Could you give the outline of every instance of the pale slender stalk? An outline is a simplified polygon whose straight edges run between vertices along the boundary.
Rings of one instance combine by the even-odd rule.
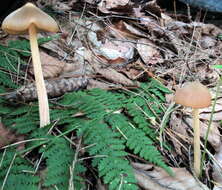
[[[44,127],[44,126],[49,124],[50,122],[49,109],[47,93],[44,81],[41,64],[39,50],[37,40],[37,33],[36,28],[34,24],[31,24],[29,28],[30,43],[32,55],[32,59],[34,71],[35,80],[36,84],[38,98],[39,106],[40,123],[40,127]]]
[[[199,117],[199,109],[193,109],[193,122],[194,138],[194,170],[197,176],[197,178],[200,174],[200,164],[201,160],[200,143],[200,134]]]

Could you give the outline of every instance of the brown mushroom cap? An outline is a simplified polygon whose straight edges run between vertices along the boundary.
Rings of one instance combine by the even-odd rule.
[[[4,20],[2,24],[2,29],[10,34],[20,34],[27,33],[28,29],[31,24],[34,24],[38,30],[40,30],[50,32],[57,32],[59,29],[57,24],[53,18],[48,15],[31,3],[26,3],[25,5],[8,15]]]
[[[175,102],[184,106],[191,107],[195,109],[203,108],[208,107],[211,105],[211,95],[209,91],[205,86],[198,82],[190,82],[182,88],[178,89],[175,94],[174,99]]]

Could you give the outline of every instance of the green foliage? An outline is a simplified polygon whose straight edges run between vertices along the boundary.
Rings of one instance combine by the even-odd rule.
[[[6,126],[9,126],[14,130],[18,131],[19,134],[26,134],[37,128],[39,123],[38,114],[38,109],[37,105],[33,105],[35,106],[22,106],[18,108],[14,109],[13,108],[8,110],[11,113],[8,113],[4,114],[3,121]],[[6,111],[5,108],[4,110]]]
[[[43,154],[43,158],[45,158],[47,167],[46,169],[46,173],[43,186],[48,187],[55,187],[55,186],[59,189],[64,189],[64,190],[68,189],[69,183],[70,173],[69,168],[74,155],[72,150],[67,142],[64,138],[58,138],[54,137],[46,145],[45,144],[39,152]]]
[[[4,184],[4,189],[38,189],[38,187],[49,189],[67,189],[73,186],[78,190],[85,189],[86,183],[84,176],[89,172],[84,166],[85,164],[84,157],[90,157],[90,161],[86,165],[90,165],[98,172],[98,176],[102,178],[104,183],[108,185],[110,190],[134,190],[138,189],[132,167],[129,161],[129,153],[137,155],[163,168],[169,173],[172,172],[164,162],[161,155],[155,146],[159,143],[157,139],[157,132],[154,127],[156,123],[160,122],[161,118],[165,111],[164,103],[166,94],[171,92],[157,81],[152,78],[149,82],[141,84],[140,88],[129,91],[121,90],[111,92],[99,89],[94,89],[87,91],[82,91],[65,94],[59,101],[52,102],[50,106],[50,112],[52,124],[43,128],[39,128],[38,104],[34,102],[27,104],[9,104],[0,97],[0,116],[5,126],[9,127],[19,134],[25,134],[26,138],[30,140],[26,145],[26,149],[19,152],[11,149],[7,150],[5,154],[1,153],[2,163],[0,173],[0,184]],[[0,89],[1,93],[5,92],[5,88],[15,88],[18,86],[13,82],[18,70],[18,57],[23,56],[29,56],[29,43],[26,41],[15,41],[10,43],[8,47],[0,46],[0,76],[4,76],[4,80],[0,79],[0,84],[4,85]],[[74,135],[77,141],[82,138],[82,146],[86,146],[83,153],[75,146],[71,142]],[[31,157],[32,163],[39,163],[40,165],[35,173],[36,166],[27,161]],[[19,180],[19,186],[14,187]],[[27,151],[30,155],[24,156]],[[33,172],[24,172],[24,170],[28,170]],[[10,61],[12,64],[5,64]],[[10,167],[9,176],[7,173]]]
[[[0,46],[0,85],[2,85],[6,87],[13,88],[15,88],[19,87],[15,84],[14,80],[17,75],[18,67],[18,61],[19,57],[16,56],[16,52],[12,50],[11,52],[10,49],[1,45]]]
[[[30,50],[30,45],[28,40],[14,40],[9,42],[7,46],[0,45],[0,85],[2,85],[8,88],[12,88],[14,89],[19,87],[19,83],[21,79],[22,81],[22,76],[24,76],[24,72],[20,69],[21,65],[25,65],[25,61],[23,61],[22,57],[26,57],[31,55]],[[54,39],[58,39],[58,35],[55,35],[50,37],[46,37],[38,39],[38,43],[41,44],[45,43]]]
[[[151,81],[147,84],[141,84],[141,88],[137,90],[137,93],[133,92],[127,92],[130,97],[126,102],[125,106],[124,106],[127,111],[127,114],[132,117],[133,122],[135,123],[137,127],[141,129],[145,133],[153,140],[157,139],[156,138],[155,130],[149,126],[156,123],[159,119],[158,117],[165,111],[165,109],[162,104],[166,101],[165,100],[164,94],[167,93],[172,93],[160,83],[158,81],[151,79]]]
[[[128,161],[124,158],[127,154],[124,150],[125,146],[124,145],[125,141],[119,138],[119,134],[114,132],[109,128],[107,124],[103,123],[100,123],[100,121],[94,120],[93,121],[85,124],[82,129],[83,138],[85,138],[84,143],[93,145],[88,148],[88,151],[91,156],[96,156],[93,160],[93,166],[98,168],[99,176],[104,178],[104,183],[109,184],[109,189],[112,190],[120,189],[129,190],[133,190],[137,189],[136,183],[131,166],[130,166]]]
[[[153,144],[154,143],[151,139],[146,136],[144,132],[133,126],[127,118],[120,114],[112,114],[108,119],[109,124],[111,125],[114,130],[115,130],[121,131],[121,133],[123,137],[122,138],[126,139],[126,146],[130,149],[136,154],[139,154],[139,156],[165,169],[168,173],[172,174],[172,172],[167,165],[163,162],[161,154],[159,153]]]
[[[110,92],[99,89],[93,89],[89,91],[83,91],[68,93],[59,101],[51,105],[51,112],[52,120],[57,122],[57,126],[62,126],[61,131],[62,135],[49,135],[49,128],[38,129],[38,107],[34,104],[23,106],[9,113],[2,114],[4,123],[12,128],[22,134],[30,134],[29,138],[33,139],[37,138],[46,140],[28,143],[28,150],[33,149],[39,146],[43,161],[45,161],[46,169],[43,186],[48,187],[56,187],[59,189],[67,189],[70,185],[71,174],[70,169],[74,159],[75,152],[75,148],[71,148],[69,143],[62,137],[76,131],[79,137],[83,139],[83,143],[90,146],[86,150],[88,154],[92,157],[92,166],[96,168],[99,176],[103,178],[104,183],[109,184],[109,189],[114,190],[119,188],[125,190],[132,190],[137,189],[132,167],[126,158],[128,154],[125,150],[130,150],[135,154],[163,168],[170,173],[172,172],[164,162],[160,154],[154,145],[158,142],[156,139],[157,135],[155,131],[152,127],[152,124],[165,110],[162,104],[164,101],[164,93],[169,92],[153,80],[149,83],[140,85],[142,87],[131,91]],[[71,170],[75,174],[76,178],[73,177],[73,184],[79,187],[83,186],[83,180],[80,176],[81,171],[75,170]],[[85,168],[77,160],[75,169],[80,168]]]
[[[1,153],[0,156],[1,163],[0,168],[0,185],[1,189],[10,190],[22,190],[20,189],[29,190],[38,190],[38,184],[40,180],[38,176],[34,174],[34,168],[27,160],[23,158],[13,149],[6,149],[5,152]]]

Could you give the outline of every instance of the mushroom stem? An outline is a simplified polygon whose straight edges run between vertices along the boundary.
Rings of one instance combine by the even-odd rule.
[[[200,162],[201,158],[200,147],[200,134],[199,117],[199,109],[193,109],[193,122],[194,138],[194,170],[197,176],[201,175],[200,174]]]
[[[49,124],[50,122],[49,109],[47,93],[44,81],[41,64],[39,50],[37,40],[37,30],[34,24],[31,24],[29,27],[30,44],[31,48],[32,55],[32,59],[34,71],[34,73],[36,84],[37,92],[39,104],[40,125],[40,127],[44,127],[44,126]]]

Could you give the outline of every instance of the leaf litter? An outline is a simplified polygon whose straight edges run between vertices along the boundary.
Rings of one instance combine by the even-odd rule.
[[[166,86],[173,90],[182,84],[188,81],[198,80],[209,87],[214,95],[214,88],[221,74],[221,70],[214,69],[212,65],[222,65],[222,42],[216,38],[222,33],[221,28],[212,24],[206,24],[201,21],[194,21],[186,22],[176,19],[168,12],[163,9],[154,1],[139,3],[127,0],[108,0],[99,2],[92,0],[83,0],[81,6],[84,12],[80,12],[74,6],[79,5],[78,1],[44,1],[38,0],[37,5],[42,8],[50,6],[57,16],[62,32],[58,40],[54,40],[41,45],[41,52],[43,71],[49,96],[54,97],[60,96],[67,92],[78,90],[84,88],[125,88],[137,86],[151,77],[159,80]],[[206,176],[212,176],[211,180],[197,181],[192,174],[190,165],[192,156],[190,152],[193,136],[189,109],[179,109],[172,112],[166,132],[165,137],[175,149],[168,152],[164,149],[162,153],[169,164],[178,168],[173,168],[176,177],[171,177],[161,169],[150,165],[142,165],[131,162],[135,169],[135,175],[141,188],[145,189],[219,189],[222,183],[222,154],[220,121],[222,120],[222,106],[220,95],[216,104],[210,131],[207,141],[210,147],[208,151],[212,153],[204,166]],[[33,77],[33,73],[31,64],[26,67],[27,75],[27,84],[19,89],[6,96],[13,101],[18,100],[29,101],[37,98]],[[201,134],[202,139],[206,137],[206,132],[211,115],[212,107],[201,110],[200,114]],[[22,139],[6,129],[1,123],[1,135],[9,139],[7,143],[0,141],[1,147]],[[0,41],[7,41],[5,36]],[[101,189],[105,189],[101,183]],[[206,183],[209,187],[201,183]]]

